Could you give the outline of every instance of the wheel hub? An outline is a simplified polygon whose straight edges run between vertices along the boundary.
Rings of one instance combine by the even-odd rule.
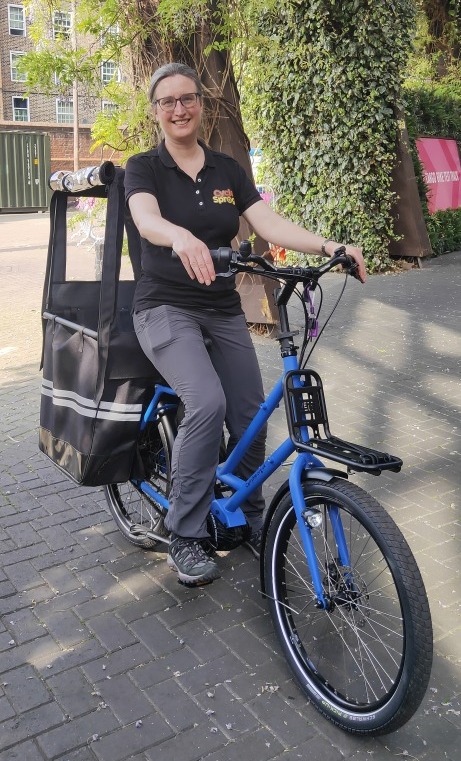
[[[323,582],[326,590],[328,590],[328,598],[330,602],[329,610],[332,611],[336,608],[340,607],[343,612],[345,611],[349,614],[353,614],[359,612],[368,617],[369,615],[368,610],[369,596],[366,583],[357,571],[353,571],[350,567],[340,565],[338,559],[328,564]],[[360,626],[364,626],[366,621],[363,619],[355,622]]]

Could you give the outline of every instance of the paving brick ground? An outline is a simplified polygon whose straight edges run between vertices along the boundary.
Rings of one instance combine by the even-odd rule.
[[[424,761],[458,761],[461,756],[461,715],[460,458],[461,254],[448,255],[401,274],[372,277],[364,288],[352,282],[326,333],[322,349],[313,356],[313,364],[324,376],[332,430],[339,435],[401,454],[406,464],[401,474],[355,478],[382,502],[402,528],[418,560],[428,591],[434,623],[435,659],[430,688],[420,710],[404,728],[380,739],[352,738],[324,721],[301,696],[280,654],[258,586],[257,563],[243,548],[222,558],[223,578],[201,591],[182,588],[166,566],[164,554],[143,552],[127,544],[111,522],[100,490],[79,488],[63,478],[37,450],[40,338],[40,305],[49,221],[46,215],[0,216],[0,399],[1,403],[0,486],[0,761],[171,761],[295,760],[326,761],[408,758]],[[277,344],[265,335],[254,337],[268,388],[278,368]],[[93,254],[75,246],[75,272],[93,267]],[[284,436],[281,413],[270,427],[269,442],[274,445]],[[328,277],[325,300],[331,304],[341,285],[339,277]],[[267,488],[269,497],[277,479]]]

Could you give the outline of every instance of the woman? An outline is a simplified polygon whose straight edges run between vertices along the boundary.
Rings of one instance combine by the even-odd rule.
[[[155,71],[148,91],[155,117],[165,136],[157,148],[128,159],[125,176],[126,198],[132,216],[142,238],[142,275],[137,285],[134,306],[134,325],[141,347],[184,403],[185,413],[174,444],[172,458],[172,485],[165,525],[171,533],[167,564],[178,572],[180,580],[189,584],[206,584],[220,576],[217,563],[206,551],[206,522],[213,494],[220,440],[224,421],[229,433],[229,448],[239,439],[264,398],[260,371],[233,278],[217,278],[209,250],[229,245],[238,232],[240,215],[264,239],[292,250],[330,256],[340,244],[318,236],[280,217],[264,202],[238,163],[224,154],[212,151],[198,139],[203,108],[201,83],[196,72],[183,64],[171,63]],[[243,508],[250,530],[248,545],[257,556],[259,552],[264,506],[261,490],[256,490]],[[264,459],[265,434],[264,430],[244,459],[238,474],[246,479]],[[360,280],[365,281],[365,268],[361,250],[347,245],[347,253],[357,261]]]

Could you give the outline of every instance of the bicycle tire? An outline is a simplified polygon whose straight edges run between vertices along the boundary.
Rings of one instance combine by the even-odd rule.
[[[331,601],[331,610],[319,609],[300,536],[290,492],[282,497],[268,525],[264,554],[265,587],[271,616],[285,656],[301,688],[312,703],[325,717],[346,731],[360,735],[384,735],[404,725],[418,708],[424,696],[430,676],[432,657],[432,624],[425,588],[416,562],[400,530],[378,502],[357,486],[334,477],[330,482],[306,481],[303,487],[306,506],[322,512],[322,526],[311,530],[322,579],[322,586]],[[341,515],[351,559],[349,567],[341,566],[330,523],[328,506],[335,506]]]
[[[110,512],[117,526],[126,539],[133,544],[144,549],[154,549],[161,540],[154,538],[151,534],[156,534],[165,538],[169,535],[163,524],[165,509],[139,489],[133,481],[122,483],[116,483],[103,487]],[[168,416],[163,416],[157,423],[149,423],[139,436],[139,449],[148,474],[146,480],[159,492],[167,498],[171,487],[171,454],[175,432],[175,426]]]

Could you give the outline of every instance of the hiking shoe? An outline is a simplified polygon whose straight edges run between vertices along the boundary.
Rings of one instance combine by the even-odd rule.
[[[207,539],[201,539],[200,542],[202,546],[203,549],[208,557],[209,558],[215,558],[217,555],[216,547],[213,545],[210,539],[206,538]]]
[[[171,541],[169,545],[167,560],[168,566],[178,572],[179,579],[182,583],[193,586],[207,584],[219,578],[220,574],[218,566],[209,556],[203,548],[201,540],[197,539],[190,539],[176,536]]]
[[[244,544],[254,555],[258,560],[260,558],[260,554],[262,542],[263,528],[256,530],[251,530],[250,534],[248,538],[244,543]]]

